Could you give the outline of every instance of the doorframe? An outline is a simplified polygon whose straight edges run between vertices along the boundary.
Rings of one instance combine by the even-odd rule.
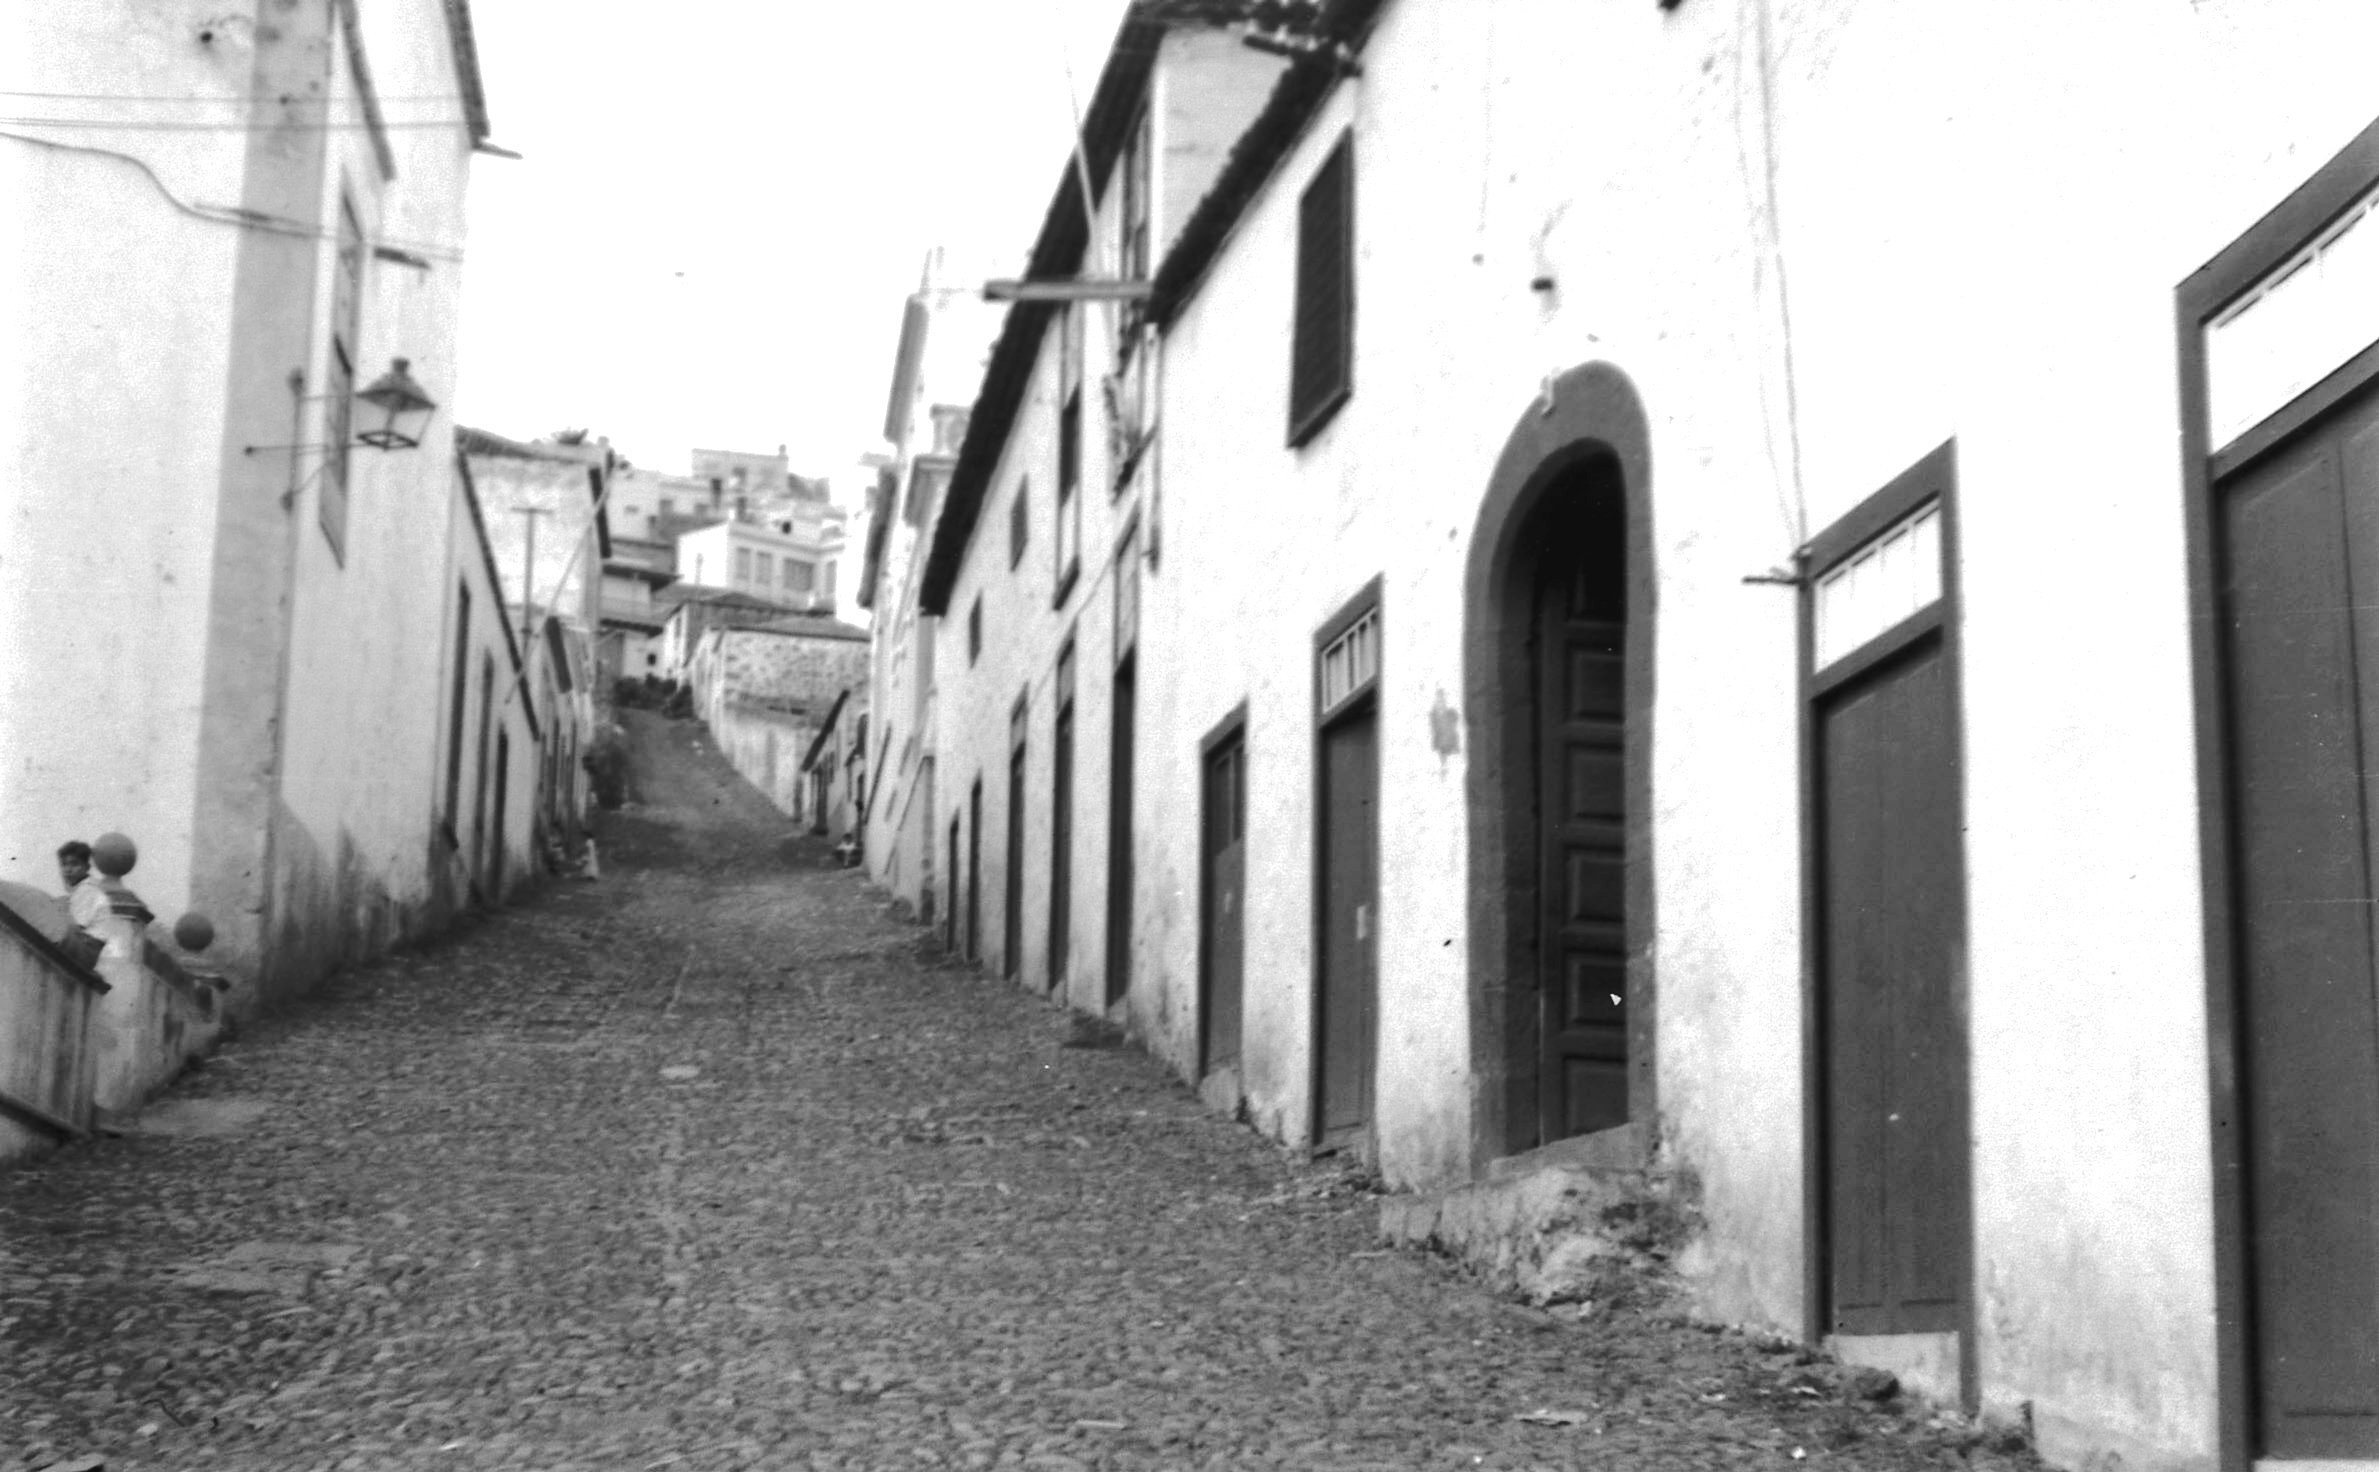
[[[1020,982],[1025,980],[1024,958],[1026,929],[1024,916],[1029,846],[1026,805],[1029,780],[1029,684],[1016,698],[1010,712],[1009,771],[1005,841],[1006,856],[1003,868],[1003,978]]]
[[[2379,121],[2374,122],[2175,290],[2186,568],[2199,822],[2213,1198],[2214,1293],[2216,1309],[2216,1448],[2224,1472],[2246,1472],[2251,1465],[2254,1428],[2252,1308],[2239,1063],[2243,1042],[2237,993],[2235,875],[2227,669],[2221,658],[2213,486],[2285,442],[2379,377],[2379,343],[2372,344],[2223,447],[2211,445],[2204,330],[2239,294],[2304,245],[2379,181]]]
[[[1309,867],[1310,909],[1308,1124],[1305,1138],[1310,1149],[1321,1146],[1326,1103],[1323,1092],[1327,1051],[1323,1030],[1325,981],[1323,966],[1326,919],[1325,861],[1327,833],[1324,799],[1326,735],[1334,728],[1362,715],[1371,716],[1377,734],[1385,663],[1384,575],[1375,574],[1315,630],[1309,662],[1313,715],[1309,785],[1313,849]],[[1337,639],[1366,615],[1373,617],[1374,671],[1329,710],[1323,709],[1323,652]],[[1376,963],[1371,981],[1373,1012],[1365,1066],[1370,1070],[1371,1108],[1359,1134],[1359,1152],[1369,1159],[1376,1142],[1377,1064],[1381,981]],[[1383,855],[1379,841],[1384,744],[1375,734],[1373,823],[1373,955],[1378,956],[1378,891]]]
[[[1059,648],[1053,672],[1050,879],[1046,993],[1061,1002],[1069,997],[1074,968],[1072,933],[1074,927],[1076,806],[1080,762],[1077,648],[1075,633],[1070,629]]]
[[[1207,803],[1210,762],[1216,750],[1236,739],[1244,774],[1247,751],[1248,702],[1244,697],[1201,738],[1198,750],[1198,858],[1197,1003],[1193,1069],[1199,1081],[1209,1076],[1215,1068],[1209,1057],[1212,983],[1211,928],[1209,916],[1214,890],[1212,855],[1207,850]],[[1242,837],[1242,921],[1241,1038],[1245,1035],[1244,919],[1245,883],[1245,841]]]
[[[983,806],[983,778],[979,769],[972,782],[968,815],[967,941],[963,958],[970,963],[979,962],[981,949],[980,924],[980,894],[981,826]]]
[[[1961,978],[1959,1032],[1967,1071],[1961,1108],[1964,1199],[1959,1203],[1962,1293],[1957,1320],[1961,1404],[1971,1413],[1979,1404],[1974,1178],[1970,954],[1971,898],[1964,834],[1967,810],[1961,622],[1963,608],[1955,438],[1943,442],[1820,532],[1795,553],[1797,600],[1796,660],[1800,886],[1804,1295],[1804,1339],[1821,1342],[1830,1332],[1832,1226],[1826,1209],[1830,1180],[1824,921],[1822,815],[1825,795],[1819,773],[1817,708],[1822,700],[1905,656],[1928,638],[1937,638],[1951,704],[1947,735],[1960,820],[1958,889],[1961,931],[1954,967]],[[1820,672],[1815,667],[1816,580],[1860,547],[1930,502],[1940,506],[1940,594],[1930,605],[1874,635]]]
[[[1534,1127],[1537,1100],[1515,1101],[1512,1057],[1537,1025],[1509,1007],[1509,977],[1535,974],[1536,922],[1533,911],[1515,921],[1510,898],[1522,875],[1533,876],[1538,853],[1533,826],[1506,822],[1520,791],[1533,791],[1534,734],[1528,722],[1506,719],[1511,693],[1531,677],[1510,633],[1534,614],[1533,587],[1516,587],[1512,573],[1524,561],[1520,535],[1554,480],[1585,461],[1606,456],[1617,464],[1625,519],[1628,632],[1624,660],[1625,923],[1627,934],[1629,1117],[1644,1159],[1657,1150],[1657,926],[1652,789],[1658,587],[1649,424],[1641,399],[1625,371],[1598,359],[1549,378],[1509,431],[1482,497],[1467,558],[1463,597],[1463,689],[1469,752],[1464,776],[1468,826],[1468,956],[1472,1111],[1470,1161],[1473,1178],[1517,1148],[1515,1129]]]

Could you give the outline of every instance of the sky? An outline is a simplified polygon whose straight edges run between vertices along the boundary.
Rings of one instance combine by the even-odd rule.
[[[1069,155],[1075,106],[1087,106],[1124,0],[694,0],[658,8],[607,0],[476,0],[472,8],[495,143],[524,156],[473,161],[456,421],[519,439],[585,427],[645,468],[683,473],[691,447],[769,451],[786,444],[796,473],[831,475],[839,501],[851,499],[858,456],[878,448],[901,311],[929,248],[943,246],[960,280],[1018,273]]]

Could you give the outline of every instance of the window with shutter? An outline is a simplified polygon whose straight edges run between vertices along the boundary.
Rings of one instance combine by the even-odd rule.
[[[331,314],[331,336],[326,388],[326,456],[318,499],[318,521],[334,553],[343,563],[345,547],[349,490],[349,443],[352,437],[351,417],[360,326],[360,309],[365,250],[362,229],[352,198],[341,188]]]
[[[1029,495],[1029,479],[1021,479],[1018,484],[1010,509],[1009,524],[1011,565],[1012,571],[1020,562],[1028,541]]]
[[[1353,189],[1351,135],[1345,135],[1317,171],[1300,200],[1288,442],[1293,447],[1305,443],[1324,426],[1351,394],[1353,305]]]
[[[1068,306],[1060,319],[1060,409],[1058,425],[1058,471],[1055,550],[1057,576],[1054,603],[1063,605],[1078,575],[1080,562],[1081,497],[1077,494],[1080,480],[1083,358],[1083,311],[1077,306]]]

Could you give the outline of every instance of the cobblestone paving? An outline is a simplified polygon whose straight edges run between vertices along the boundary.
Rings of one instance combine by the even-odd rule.
[[[442,945],[337,978],[312,1001],[257,1026],[180,1085],[143,1129],[0,1175],[0,1467],[220,1468],[1426,1468],[2016,1465],[2026,1459],[1858,1397],[1796,1351],[1621,1312],[1584,1319],[1496,1301],[1443,1262],[1374,1248],[1375,1201],[1353,1180],[1305,1165],[1200,1107],[1159,1065],[1127,1049],[1084,1047],[1047,1003],[933,958],[851,873],[833,869],[697,744],[697,728],[635,716],[643,807],[609,818],[603,880],[565,884]]]

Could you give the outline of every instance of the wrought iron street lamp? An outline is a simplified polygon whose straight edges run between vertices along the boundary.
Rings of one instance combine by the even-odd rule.
[[[383,450],[418,448],[431,416],[439,406],[409,374],[410,359],[392,357],[390,369],[354,396],[356,402],[377,413],[356,413],[356,420],[372,419],[364,428],[353,432],[349,442]],[[321,442],[243,446],[244,455],[273,451],[327,450],[334,447]],[[295,405],[321,401],[328,396],[304,395],[304,376],[293,372],[289,381]]]
[[[356,438],[360,443],[382,450],[418,447],[430,417],[438,405],[410,376],[408,358],[392,358],[390,370],[356,395],[357,400],[383,412],[383,422],[357,431]]]

